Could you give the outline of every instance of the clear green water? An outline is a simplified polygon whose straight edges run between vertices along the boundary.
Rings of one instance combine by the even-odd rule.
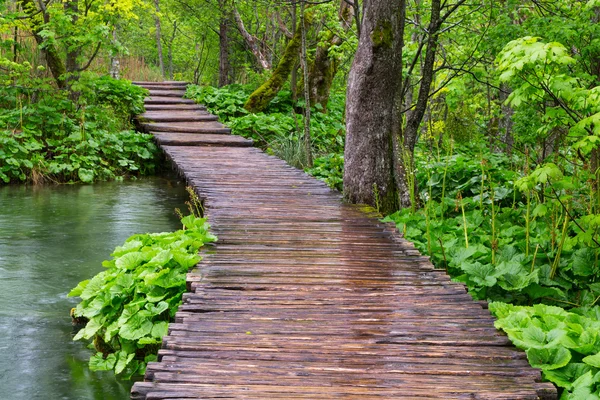
[[[27,399],[96,399],[100,400],[127,399],[132,382],[118,380],[110,373],[89,372],[87,362],[91,352],[82,342],[72,342],[73,330],[69,315],[69,309],[78,303],[66,294],[80,281],[91,277],[102,270],[101,262],[108,258],[113,249],[134,233],[170,231],[180,227],[173,211],[176,206],[181,208],[187,198],[182,184],[167,178],[153,178],[128,182],[115,182],[81,186],[52,186],[37,188],[18,186],[0,187],[0,399],[14,400]]]

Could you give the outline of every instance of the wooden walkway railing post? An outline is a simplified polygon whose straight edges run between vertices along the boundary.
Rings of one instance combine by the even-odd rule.
[[[154,135],[161,148],[205,201],[208,217],[219,240],[214,250],[188,276],[188,292],[160,349],[159,362],[149,364],[144,382],[137,382],[132,389],[132,399],[340,399],[434,399],[556,399],[555,386],[540,382],[540,372],[529,366],[524,353],[515,349],[493,326],[493,317],[467,294],[463,285],[451,281],[444,271],[436,270],[411,244],[400,237],[393,226],[379,222],[377,215],[361,207],[342,203],[340,194],[282,161],[251,147],[252,142],[234,135],[202,107],[181,98],[186,84],[177,82],[137,83],[150,89],[146,113],[139,117],[140,126]]]

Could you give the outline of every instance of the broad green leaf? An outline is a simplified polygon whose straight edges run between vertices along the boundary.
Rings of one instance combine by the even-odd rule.
[[[126,367],[133,359],[135,355],[135,353],[129,353],[122,351],[120,351],[117,356],[117,361],[114,367],[115,373],[118,374],[122,373],[123,371]]]
[[[564,367],[568,364],[571,359],[571,352],[567,349],[563,347],[556,347],[554,348],[530,348],[526,350],[527,357],[531,365],[535,368],[539,368],[543,370],[552,370]]]
[[[123,338],[129,340],[136,340],[141,338],[151,333],[153,326],[152,322],[146,318],[137,314],[136,314],[129,318],[126,323],[122,325],[119,331],[119,335]]]
[[[137,251],[135,252],[130,252],[125,254],[121,256],[116,259],[116,267],[120,269],[132,270],[139,266],[143,262],[147,259],[141,251]]]
[[[600,353],[597,353],[597,354],[585,357],[582,360],[584,363],[596,368],[600,368]]]
[[[115,365],[116,361],[116,354],[110,354],[104,359],[103,354],[99,352],[90,358],[89,362],[89,366],[90,370],[95,371],[108,371],[113,369]]]
[[[151,336],[155,338],[161,338],[167,335],[168,333],[168,322],[165,321],[161,321],[154,324],[154,325],[151,332]]]
[[[82,281],[73,289],[68,293],[68,297],[73,297],[80,296],[90,281],[91,280],[85,280],[83,281]]]

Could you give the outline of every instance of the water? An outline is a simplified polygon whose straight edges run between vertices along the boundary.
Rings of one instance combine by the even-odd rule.
[[[67,294],[79,281],[90,278],[103,269],[101,262],[108,258],[113,249],[134,233],[170,231],[180,228],[173,210],[176,206],[181,208],[186,197],[183,185],[167,178],[152,178],[128,182],[115,182],[81,186],[53,186],[38,188],[19,186],[0,187],[0,399],[13,400],[28,399],[90,399],[107,400],[128,398],[132,382],[117,380],[111,372],[89,372],[87,361],[92,352],[84,343],[72,341],[73,330],[68,311],[77,304],[77,299],[67,298]]]

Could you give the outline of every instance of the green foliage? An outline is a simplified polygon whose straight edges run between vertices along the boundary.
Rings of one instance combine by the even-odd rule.
[[[186,96],[194,99],[197,103],[205,105],[209,111],[219,116],[221,121],[231,127],[233,133],[253,140],[264,148],[272,147],[275,151],[284,142],[288,144],[297,143],[303,129],[303,117],[294,111],[295,106],[303,107],[303,100],[293,103],[290,90],[282,90],[273,98],[264,112],[256,113],[249,113],[244,108],[244,103],[252,89],[247,85],[231,85],[220,88],[204,86],[189,85]],[[312,144],[314,151],[321,154],[336,153],[343,153],[345,129],[343,121],[344,96],[332,95],[330,101],[327,113],[319,112],[318,106],[311,111],[311,130]],[[296,165],[295,161],[285,158],[291,165]],[[295,154],[286,150],[286,154]],[[287,145],[287,150],[292,146]]]
[[[76,89],[81,89],[86,103],[103,106],[109,106],[116,114],[120,119],[127,120],[134,116],[144,112],[144,100],[148,93],[147,90],[139,86],[133,85],[130,81],[113,79],[107,76],[103,76],[99,78],[89,78],[81,83]]]
[[[525,350],[530,363],[533,367],[541,369],[544,377],[564,390],[561,399],[585,400],[593,398],[600,398],[600,322],[597,317],[600,310],[597,306],[591,309],[576,309],[571,312],[566,311],[562,308],[539,304],[534,306],[527,307],[495,302],[489,304],[489,309],[498,319],[495,323],[496,327],[506,332],[511,341],[519,348]]]
[[[147,362],[155,359],[163,337],[167,334],[168,324],[173,318],[185,291],[186,273],[200,261],[198,249],[206,243],[215,241],[216,237],[208,232],[209,226],[205,219],[190,215],[180,219],[185,229],[174,232],[133,235],[111,253],[112,259],[102,263],[107,269],[89,280],[82,281],[68,296],[78,296],[82,300],[72,313],[73,317],[87,320],[85,327],[78,332],[73,340],[91,340],[97,351],[90,359],[89,365],[91,370],[112,370],[126,378],[144,373]]]
[[[153,173],[157,165],[158,149],[152,140],[152,136],[131,131],[128,120],[133,112],[139,112],[143,103],[144,92],[129,83],[106,78],[90,79],[85,84],[81,83],[82,93],[79,104],[70,100],[64,92],[57,91],[42,81],[34,83],[36,87],[7,87],[0,89],[0,102],[3,106],[0,110],[0,178],[4,183],[48,180],[56,182],[87,182],[111,179],[124,175]]]
[[[565,171],[551,163],[542,165],[524,176],[510,170],[511,159],[502,154],[488,153],[481,149],[479,154],[466,152],[441,157],[437,160],[427,160],[422,153],[417,159],[417,178],[424,207],[416,212],[406,209],[387,217],[397,223],[407,239],[413,241],[419,250],[431,256],[434,264],[447,270],[454,279],[465,283],[474,297],[522,304],[543,303],[558,305],[594,306],[600,293],[599,278],[598,249],[595,244],[599,219],[594,215],[589,215],[590,198],[586,175],[578,171]]]
[[[305,171],[318,179],[322,180],[331,187],[341,191],[343,190],[343,168],[344,162],[343,155],[336,153],[333,153],[320,157],[314,159],[313,167]]]

